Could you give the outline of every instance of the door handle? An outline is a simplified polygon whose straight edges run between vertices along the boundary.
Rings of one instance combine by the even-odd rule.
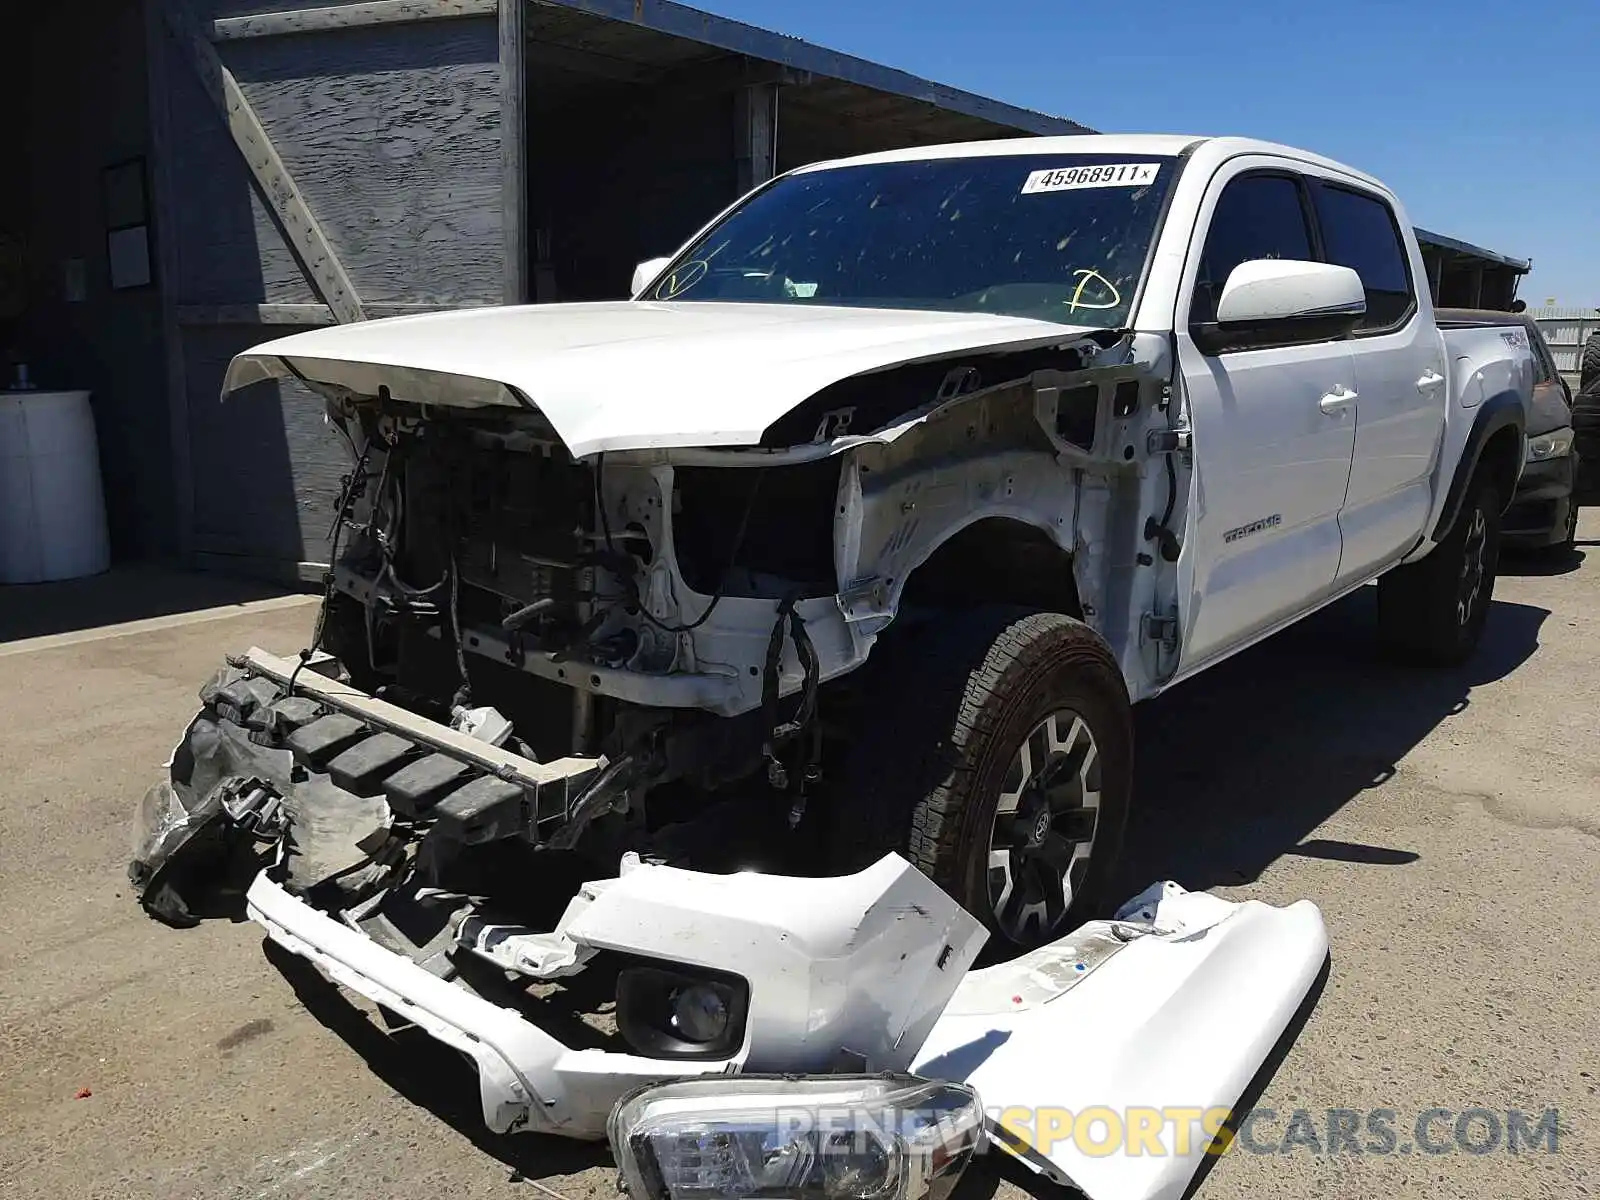
[[[1358,394],[1354,389],[1339,385],[1331,392],[1322,396],[1319,401],[1319,407],[1323,413],[1330,415],[1337,415],[1356,401]]]
[[[1424,392],[1429,392],[1445,383],[1445,377],[1432,369],[1428,369],[1415,383],[1418,390]]]

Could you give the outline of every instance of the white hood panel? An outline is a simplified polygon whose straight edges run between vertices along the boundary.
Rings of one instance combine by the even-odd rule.
[[[628,449],[754,445],[769,426],[819,390],[854,375],[963,351],[1027,348],[1078,341],[1088,328],[1002,315],[773,304],[618,302],[465,309],[311,330],[258,345],[232,361],[224,393],[258,380],[296,375],[370,394],[387,385],[396,399],[466,407],[516,403],[506,387],[521,393],[541,411],[574,456]]]

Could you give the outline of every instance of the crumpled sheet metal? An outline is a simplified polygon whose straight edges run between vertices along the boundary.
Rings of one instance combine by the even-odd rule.
[[[359,797],[334,785],[326,775],[310,774],[284,797],[289,826],[285,845],[284,882],[291,892],[305,892],[325,882],[336,881],[347,891],[359,892],[389,869],[384,852],[389,841],[390,811],[383,797]]]
[[[373,860],[386,840],[392,817],[382,797],[358,797],[335,786],[323,775],[298,766],[292,752],[255,743],[218,700],[220,690],[247,674],[229,666],[216,673],[201,690],[203,708],[191,722],[167,764],[168,778],[150,787],[136,808],[129,876],[139,899],[151,916],[177,926],[193,925],[214,900],[237,891],[239,906],[251,875],[263,864],[254,830],[237,828],[224,804],[252,786],[263,786],[282,798],[289,829],[283,845],[286,887],[301,893],[332,879],[349,892],[362,889],[389,868]],[[251,687],[268,682],[250,678]]]
[[[203,845],[197,844],[194,851],[207,860],[226,853],[221,827],[222,809],[219,798],[209,792],[190,807],[168,779],[152,785],[141,799],[135,814],[132,858],[127,871],[135,892],[147,911],[173,925],[192,925],[199,921],[181,895],[184,890],[167,869],[182,849],[203,835]]]

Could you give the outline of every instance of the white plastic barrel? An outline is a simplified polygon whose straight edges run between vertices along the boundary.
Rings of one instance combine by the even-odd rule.
[[[16,391],[0,393],[0,584],[32,583],[81,577],[104,572],[109,567],[109,547],[95,426],[88,391]]]

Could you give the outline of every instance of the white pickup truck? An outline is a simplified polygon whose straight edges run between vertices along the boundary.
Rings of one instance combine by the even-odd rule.
[[[673,257],[641,265],[631,300],[437,313],[299,333],[254,348],[231,364],[228,390],[271,378],[298,380],[323,396],[353,460],[316,643],[297,661],[255,650],[230,661],[145,810],[149,837],[133,872],[151,911],[183,921],[190,903],[173,852],[209,816],[285,836],[293,850],[251,890],[252,911],[280,941],[385,1003],[418,1002],[474,955],[524,982],[576,972],[598,948],[654,954],[625,933],[584,940],[584,910],[608,892],[581,893],[560,922],[536,916],[519,862],[566,851],[715,867],[741,818],[770,815],[765,848],[788,844],[819,891],[898,852],[1003,941],[1021,949],[1054,942],[1098,904],[1133,803],[1131,707],[1376,579],[1381,644],[1425,663],[1460,662],[1479,642],[1494,586],[1500,517],[1520,474],[1533,358],[1520,325],[1437,328],[1415,235],[1397,198],[1373,177],[1298,149],[1232,137],[1088,136],[952,144],[810,165],[764,184],[720,214]],[[729,1057],[737,988],[666,1027],[621,1019],[634,1055],[715,1063]],[[417,900],[455,905],[418,942],[384,908]],[[732,943],[694,961],[739,976]],[[328,938],[401,964],[365,969]]]

